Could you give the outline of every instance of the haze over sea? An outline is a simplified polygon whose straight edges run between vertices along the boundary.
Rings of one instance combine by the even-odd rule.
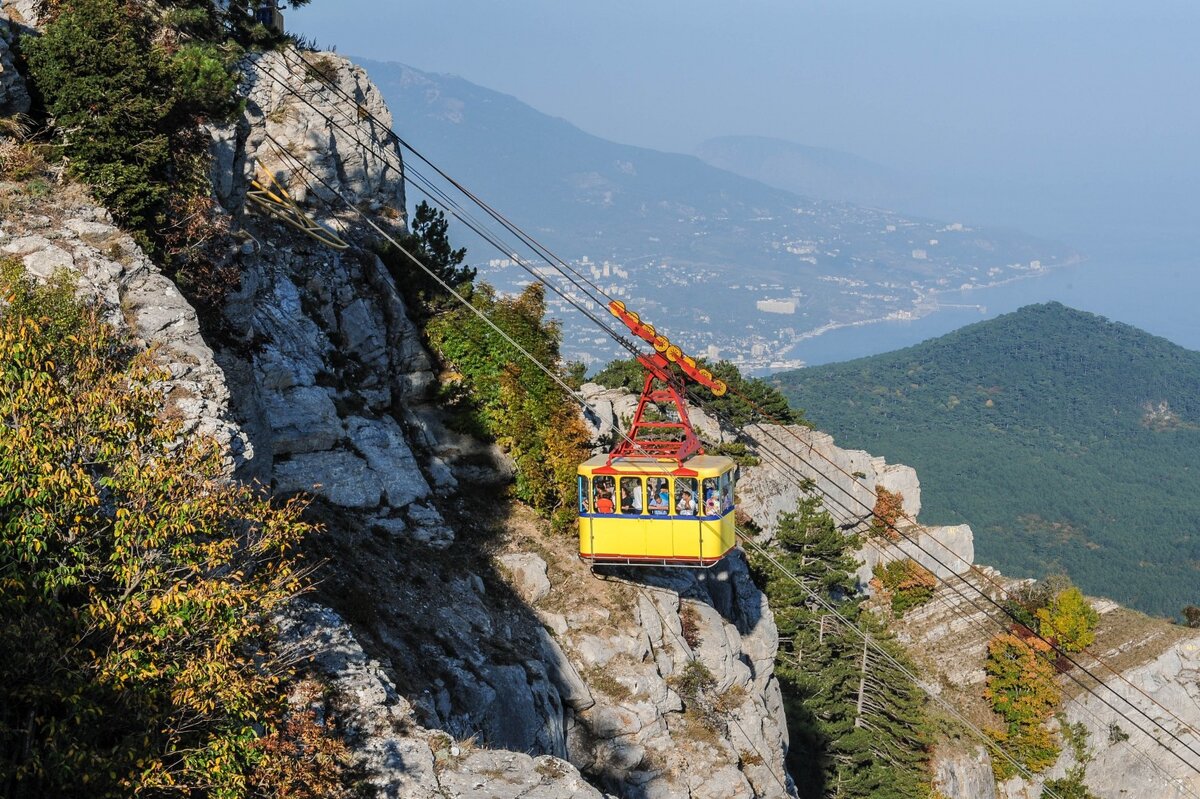
[[[812,365],[848,360],[908,346],[1032,303],[1056,301],[1138,327],[1190,349],[1200,350],[1200,194],[1179,184],[1175,190],[1149,190],[1134,179],[1097,189],[1082,183],[1014,185],[1010,182],[972,185],[946,180],[938,193],[924,200],[918,211],[945,218],[965,216],[974,222],[1013,227],[1071,245],[1085,257],[1082,263],[1053,270],[1042,276],[987,289],[947,292],[939,296],[942,309],[916,320],[884,322],[838,329],[798,344],[792,353]]]

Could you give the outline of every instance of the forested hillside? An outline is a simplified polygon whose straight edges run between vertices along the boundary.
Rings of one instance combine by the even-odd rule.
[[[926,522],[973,524],[979,559],[1017,576],[1066,571],[1088,592],[1102,594],[1150,612],[1173,615],[1200,595],[1200,524],[1195,513],[1195,488],[1200,462],[1200,353],[1103,318],[1054,303],[1031,306],[904,350],[860,360],[779,374],[778,380],[786,395],[820,428],[831,432],[845,445],[864,448],[916,467],[922,476]]]

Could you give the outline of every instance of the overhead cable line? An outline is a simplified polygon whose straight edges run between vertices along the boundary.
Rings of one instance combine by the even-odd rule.
[[[506,217],[499,211],[443,170],[400,136],[391,125],[387,124],[327,76],[319,71],[314,71],[317,78],[337,94],[355,105],[355,119],[350,121],[356,125],[360,120],[359,114],[384,130],[387,137],[410,152],[439,176],[473,202],[550,264],[557,263],[575,277],[607,300],[613,299],[604,290]],[[281,57],[294,65],[295,61],[288,58],[289,51],[281,51]],[[296,55],[308,70],[308,64],[297,50]],[[579,286],[572,280],[573,285]]]
[[[602,328],[621,346],[632,354],[636,354],[637,350],[633,343],[616,331],[612,329],[590,309],[582,306],[556,285],[549,281],[515,252],[508,248],[470,214],[418,172],[399,163],[389,163],[406,181],[415,185],[449,213],[511,260],[535,280],[544,284],[564,301],[585,315],[594,324]],[[373,142],[366,142],[335,121],[332,117],[294,89],[285,81],[275,76],[268,70],[260,70],[260,74],[264,74],[284,90],[305,104],[331,126],[347,135],[360,146],[375,151],[387,164],[389,152]],[[599,302],[592,297],[591,302]],[[588,291],[580,287],[580,291]]]

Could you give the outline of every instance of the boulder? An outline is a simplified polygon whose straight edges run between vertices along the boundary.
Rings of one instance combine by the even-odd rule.
[[[372,419],[350,416],[345,421],[347,435],[351,445],[365,460],[376,477],[385,503],[390,507],[403,508],[416,501],[426,499],[431,492],[402,431],[394,419],[387,417]]]
[[[532,605],[540,601],[550,593],[551,585],[547,576],[547,565],[541,557],[532,553],[511,553],[499,556],[497,560],[512,575],[514,586],[525,601]]]

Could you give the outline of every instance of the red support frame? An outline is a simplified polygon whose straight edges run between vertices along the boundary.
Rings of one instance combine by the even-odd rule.
[[[652,356],[638,355],[638,359],[647,372],[637,408],[630,425],[627,437],[622,438],[607,458],[609,466],[618,458],[649,459],[662,462],[674,462],[677,468],[682,468],[684,461],[694,456],[703,454],[703,448],[690,422],[683,397],[683,386],[668,370],[669,361],[659,352]],[[674,407],[678,420],[650,421],[644,417],[649,405]],[[655,380],[663,384],[661,388],[655,388]]]

